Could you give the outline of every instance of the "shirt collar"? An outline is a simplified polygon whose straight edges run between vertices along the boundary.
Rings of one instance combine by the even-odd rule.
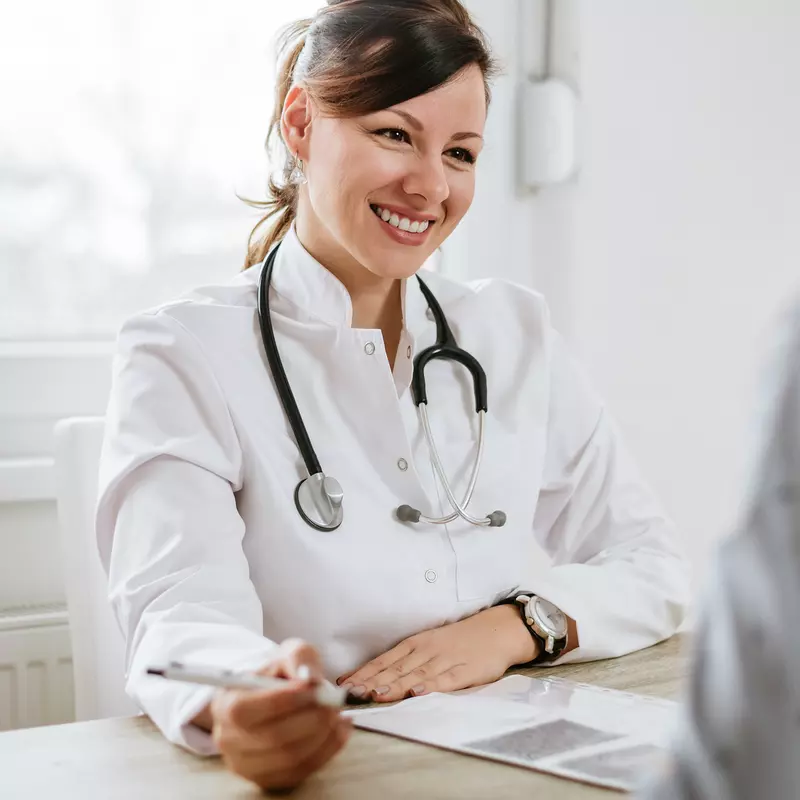
[[[271,282],[271,290],[309,317],[334,327],[352,327],[352,306],[349,293],[341,281],[322,265],[304,248],[292,226],[283,239],[276,255]],[[427,322],[425,314],[427,307],[416,277],[402,281],[401,294],[404,328],[412,332],[419,331]],[[259,268],[254,276],[255,280],[261,272]]]

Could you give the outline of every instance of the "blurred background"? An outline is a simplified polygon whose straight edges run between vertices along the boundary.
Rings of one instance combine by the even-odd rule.
[[[738,507],[753,428],[758,379],[780,311],[800,285],[800,103],[800,6],[793,0],[549,0],[467,0],[506,68],[496,85],[475,205],[442,254],[441,270],[460,277],[504,276],[545,293],[555,320],[608,403],[645,475],[677,522],[699,580],[714,542],[728,531]],[[55,499],[53,423],[64,417],[104,413],[115,332],[124,317],[206,281],[223,279],[239,270],[256,213],[236,197],[262,198],[269,168],[262,144],[272,103],[274,34],[282,24],[315,11],[320,0],[231,0],[221,3],[175,0],[30,0],[0,10],[0,729],[71,719],[71,665]],[[574,109],[546,123],[531,116],[531,91],[546,81],[557,82]],[[556,178],[534,175],[531,149],[570,166]]]

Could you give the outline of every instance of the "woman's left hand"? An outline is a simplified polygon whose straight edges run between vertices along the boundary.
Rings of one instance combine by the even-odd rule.
[[[533,660],[539,653],[538,644],[528,631],[518,610],[513,605],[502,605],[487,609],[461,621],[414,635],[352,673],[340,677],[336,683],[352,685],[351,692],[368,699],[384,702],[400,700],[410,694],[418,695],[435,691],[446,692],[489,683],[501,677],[509,667]]]

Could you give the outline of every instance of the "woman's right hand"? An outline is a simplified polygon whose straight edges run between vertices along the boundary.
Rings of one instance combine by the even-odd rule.
[[[323,677],[319,655],[311,646],[298,640],[288,640],[281,645],[278,655],[259,674],[287,679],[285,687],[263,691],[247,690],[225,690],[216,695],[210,706],[213,738],[228,769],[264,789],[293,789],[329,761],[347,743],[353,724],[336,709],[320,706],[315,698],[314,687]]]

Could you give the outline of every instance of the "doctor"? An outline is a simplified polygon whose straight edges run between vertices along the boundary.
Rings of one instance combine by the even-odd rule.
[[[631,462],[605,409],[553,328],[541,295],[499,279],[465,284],[423,268],[471,207],[494,66],[482,35],[458,0],[339,0],[295,28],[286,43],[272,132],[287,149],[286,181],[271,186],[266,232],[254,231],[244,272],[223,285],[210,286],[129,320],[120,333],[101,469],[97,525],[100,553],[109,573],[110,598],[127,641],[127,690],[170,740],[201,754],[221,753],[231,769],[266,788],[293,786],[327,762],[346,742],[349,726],[337,712],[315,706],[301,667],[380,701],[491,682],[513,665],[614,657],[670,637],[682,619],[688,584],[673,529]],[[147,666],[172,661],[268,672],[290,678],[282,691],[243,693],[172,683],[144,675]],[[438,338],[473,357],[420,361]],[[466,503],[481,440],[480,472]]]

